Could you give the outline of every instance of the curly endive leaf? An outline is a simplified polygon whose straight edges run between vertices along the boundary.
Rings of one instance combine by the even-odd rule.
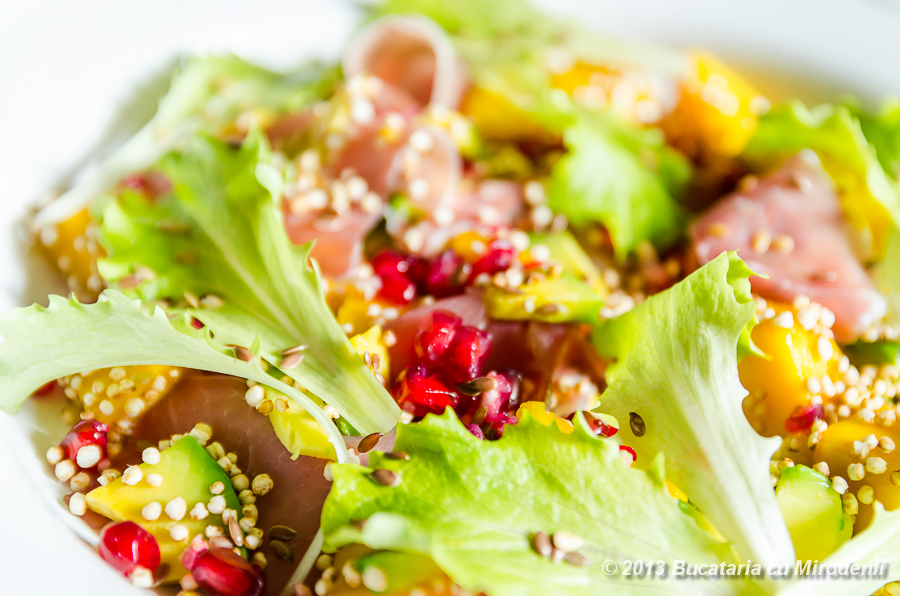
[[[420,424],[399,426],[395,450],[407,453],[410,461],[397,461],[377,452],[370,454],[370,469],[355,465],[332,466],[335,483],[322,514],[327,550],[359,542],[373,548],[427,554],[457,583],[470,592],[502,596],[590,595],[733,594],[753,593],[758,587],[742,580],[692,582],[687,579],[643,579],[608,574],[603,561],[616,561],[621,571],[624,560],[683,561],[712,564],[735,562],[729,545],[704,532],[667,492],[658,471],[647,472],[624,465],[615,442],[596,438],[579,422],[568,435],[553,425],[546,427],[527,413],[517,426],[508,426],[499,441],[476,440],[449,409],[442,417],[430,415]],[[538,554],[532,545],[532,536],[537,532],[567,531],[584,539],[583,553],[591,562],[585,566],[551,562]],[[401,475],[401,484],[392,488],[377,483],[369,476],[373,468],[388,468]]]
[[[258,353],[258,343],[249,347],[256,353],[251,363],[233,357],[230,349],[210,337],[208,330],[193,329],[187,314],[170,320],[159,307],[147,313],[139,302],[112,290],[106,290],[96,304],[81,304],[77,300],[51,296],[48,308],[38,305],[8,310],[0,316],[0,410],[12,415],[34,390],[55,379],[93,369],[138,365],[170,365],[214,372],[250,379],[279,390],[303,406],[325,430],[339,457],[346,459],[346,449],[341,436],[331,420],[303,393],[271,376],[262,369]]]
[[[602,355],[615,361],[607,373],[608,390],[601,396],[601,411],[615,415],[622,425],[619,435],[624,443],[635,448],[639,461],[650,462],[659,453],[666,453],[667,477],[684,490],[726,538],[734,543],[741,557],[766,566],[793,562],[793,546],[770,484],[769,461],[781,441],[759,437],[748,423],[741,408],[747,392],[738,380],[737,349],[747,327],[755,322],[756,303],[750,295],[749,268],[733,253],[723,254],[681,282],[651,298],[628,313],[594,329],[593,342]],[[629,424],[638,415],[643,424]]]

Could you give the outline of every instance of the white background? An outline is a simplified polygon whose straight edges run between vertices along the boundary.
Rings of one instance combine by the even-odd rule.
[[[185,54],[230,50],[275,68],[288,68],[309,56],[335,57],[358,15],[350,4],[338,1],[208,0],[0,0],[0,309],[41,298],[46,289],[40,281],[46,271],[40,261],[24,257],[13,228],[28,205],[53,188],[62,188],[77,173],[136,130],[151,114],[172,66]],[[543,0],[536,3],[577,17],[586,24],[619,37],[652,41],[676,47],[707,47],[738,66],[759,86],[777,96],[798,94],[812,100],[834,98],[840,90],[852,91],[870,102],[890,92],[900,95],[900,10],[892,4],[863,0],[631,0],[609,1]],[[52,440],[30,426],[36,413],[30,411],[13,420],[0,414],[0,590],[0,594],[69,595],[128,593],[128,585],[104,568],[65,526],[40,453]]]

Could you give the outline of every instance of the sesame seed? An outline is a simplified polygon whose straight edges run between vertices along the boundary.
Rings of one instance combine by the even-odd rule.
[[[830,468],[827,462],[822,461],[814,464],[813,468],[818,472],[827,477],[830,476]]]
[[[831,341],[824,337],[819,337],[817,341],[817,348],[819,355],[822,360],[830,360],[834,354],[833,345]]]
[[[367,99],[359,98],[355,98],[351,101],[350,116],[354,122],[364,125],[370,124],[374,121],[376,114],[375,108],[372,102]]]
[[[421,201],[428,197],[429,189],[429,185],[428,181],[422,178],[414,178],[408,181],[408,192],[412,200],[417,201]]]
[[[189,514],[191,518],[196,521],[202,520],[208,517],[209,513],[206,507],[202,502],[197,502],[191,510]]]
[[[137,566],[130,572],[129,579],[136,588],[146,589],[153,586],[154,580],[152,572],[148,569],[141,566]]]
[[[237,474],[230,479],[235,490],[239,492],[247,489],[250,485],[249,478],[244,474]]]
[[[895,443],[890,437],[884,436],[879,441],[879,446],[884,453],[888,454],[894,451],[895,447]]]
[[[81,517],[86,513],[87,507],[84,494],[77,492],[71,495],[68,505],[70,513],[76,516]]]
[[[835,491],[843,495],[850,488],[847,482],[843,477],[837,476],[832,479],[832,486]]]
[[[156,473],[151,473],[146,476],[146,482],[149,486],[153,487],[157,487],[161,486],[163,482],[163,478],[160,474]]]
[[[142,451],[142,461],[147,464],[152,465],[157,465],[160,461],[160,453],[158,449],[154,447],[148,447]]]
[[[133,486],[137,484],[143,477],[143,473],[141,469],[137,466],[129,466],[123,474],[122,479],[123,483],[129,486]]]
[[[220,495],[216,495],[210,499],[207,508],[210,513],[218,515],[223,513],[227,506],[226,502],[224,497]]]
[[[886,462],[883,458],[877,457],[871,457],[866,460],[865,470],[871,473],[876,475],[883,474],[887,471],[887,466]]]
[[[112,415],[114,411],[114,407],[112,403],[107,400],[102,400],[99,405],[98,408],[103,415],[108,416]]]
[[[835,315],[832,311],[825,307],[823,307],[819,320],[819,322],[824,328],[831,329],[835,323],[836,319]]]
[[[151,521],[156,521],[162,513],[162,507],[160,503],[155,501],[149,503],[142,508],[141,513],[144,520]]]
[[[849,492],[845,492],[842,496],[843,508],[845,512],[849,515],[858,515],[858,500],[853,494]]]
[[[772,241],[771,248],[779,252],[786,254],[790,254],[795,248],[795,241],[792,236],[785,234],[778,234]]]
[[[181,524],[177,524],[171,528],[170,533],[172,540],[176,542],[186,541],[189,536],[189,532],[186,526]]]
[[[225,488],[224,483],[220,481],[212,483],[209,488],[210,492],[214,495],[218,495],[223,493]]]
[[[531,213],[531,219],[536,229],[542,229],[549,225],[553,220],[553,213],[551,209],[545,205],[541,205],[534,208]]]
[[[750,246],[753,251],[758,254],[763,254],[767,252],[770,246],[772,239],[771,234],[766,230],[758,230],[751,238]]]
[[[870,485],[865,485],[860,487],[857,493],[857,497],[860,503],[867,505],[871,505],[874,500],[874,490]]]
[[[266,474],[260,474],[253,478],[251,488],[254,494],[258,496],[264,496],[274,488],[274,484],[271,478]]]
[[[879,442],[877,438],[874,434],[870,434],[863,437],[863,441],[866,443],[870,450],[878,446]]]
[[[434,146],[434,140],[431,134],[427,130],[419,129],[410,134],[409,143],[412,148],[421,153],[428,153]]]
[[[784,311],[776,315],[773,319],[773,323],[775,326],[787,329],[791,329],[794,325],[793,314],[789,311]]]
[[[848,476],[851,481],[858,481],[862,480],[865,476],[865,467],[861,464],[856,463],[848,465]]]
[[[364,586],[371,591],[377,593],[384,592],[387,588],[387,577],[384,571],[374,566],[370,565],[365,568],[361,575],[361,580]]]
[[[251,407],[256,408],[265,398],[265,391],[261,385],[255,385],[245,392],[245,400]]]
[[[182,497],[178,496],[168,502],[165,507],[166,514],[172,521],[179,521],[184,518],[187,512],[187,505],[185,499]]]
[[[46,458],[49,463],[54,466],[63,460],[64,452],[60,446],[54,446],[49,448],[46,454]]]

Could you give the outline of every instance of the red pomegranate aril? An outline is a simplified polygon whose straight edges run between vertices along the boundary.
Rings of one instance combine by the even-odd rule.
[[[55,380],[47,383],[36,390],[32,393],[32,397],[41,397],[49,395],[56,389],[57,385],[57,381]]]
[[[388,275],[398,275],[406,276],[409,269],[409,264],[405,255],[391,250],[383,250],[373,258],[371,262],[373,269],[377,275],[381,276]]]
[[[630,455],[632,465],[637,459],[636,452],[632,447],[624,445],[620,445],[619,448],[620,453],[624,452]]]
[[[510,420],[509,412],[515,409],[518,399],[519,387],[521,380],[520,376],[517,372],[510,370],[490,371],[486,376],[495,381],[495,388],[480,394],[478,402],[479,406],[485,409],[484,422],[490,423],[498,430]]]
[[[160,566],[160,551],[156,539],[146,530],[136,523],[127,521],[106,525],[100,533],[98,549],[101,558],[117,570],[127,576],[138,567],[143,567],[153,572]]]
[[[472,265],[467,264],[461,256],[451,249],[447,249],[438,256],[429,266],[424,282],[424,288],[427,293],[439,297],[451,296],[462,292],[468,280]]]
[[[105,459],[106,455],[108,425],[95,420],[82,420],[75,425],[60,442],[60,446],[63,450],[65,454],[65,458],[75,461],[79,450],[85,446],[94,445],[100,448],[101,452],[100,460]]]
[[[465,424],[465,428],[473,435],[479,439],[484,440],[485,437],[483,432],[479,426],[473,423]]]
[[[201,329],[205,327],[204,323],[203,323],[198,319],[192,316],[191,321],[191,326],[195,329]]]
[[[413,344],[413,348],[417,358],[421,363],[430,364],[437,362],[446,350],[452,343],[458,329],[461,325],[461,318],[449,311],[441,309],[436,309],[428,314],[419,322]]]
[[[211,596],[260,596],[264,590],[264,578],[252,565],[228,548],[211,548],[200,553],[195,560],[191,574],[194,580]]]
[[[405,305],[410,303],[417,295],[417,287],[415,283],[406,277],[396,273],[394,274],[385,274],[380,276],[382,286],[379,292],[378,296],[397,305]]]
[[[462,326],[456,330],[454,339],[451,344],[444,352],[438,365],[445,374],[448,380],[454,383],[470,380],[481,376],[486,362],[492,351],[491,341],[492,337],[490,333],[470,326]]]
[[[610,424],[608,424],[599,418],[595,417],[591,412],[585,411],[584,415],[589,427],[594,433],[595,435],[608,438],[618,434],[619,428]]]
[[[447,407],[455,407],[459,398],[458,394],[443,383],[434,375],[428,376],[425,368],[420,365],[413,365],[406,369],[395,384],[393,394],[401,408],[417,417],[422,417],[429,413],[442,414]]]
[[[824,407],[820,404],[814,404],[797,408],[785,422],[785,429],[791,433],[799,433],[808,431],[816,422],[824,417]]]
[[[488,252],[472,265],[471,279],[475,279],[479,275],[484,274],[493,275],[496,273],[507,270],[511,265],[515,256],[515,250],[513,246],[508,240],[498,239],[491,242],[488,247]]]

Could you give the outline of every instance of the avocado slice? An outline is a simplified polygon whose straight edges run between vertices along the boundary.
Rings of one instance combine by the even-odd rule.
[[[500,320],[527,320],[557,323],[577,321],[582,322],[595,322],[605,301],[586,283],[569,274],[565,273],[559,277],[529,283],[512,290],[492,285],[488,286],[484,298],[488,317]]]
[[[210,513],[204,520],[193,520],[190,515],[191,509],[200,501],[206,506],[214,496],[209,487],[216,482],[220,482],[225,486],[221,495],[225,500],[227,508],[235,510],[240,518],[241,506],[228,476],[193,436],[186,435],[161,453],[159,463],[152,465],[144,463],[139,466],[143,474],[141,480],[132,486],[124,484],[121,477],[104,486],[95,489],[86,495],[86,501],[89,508],[117,522],[127,520],[137,523],[149,531],[157,540],[161,556],[161,563],[170,565],[165,581],[177,581],[187,572],[179,562],[179,556],[194,537],[203,533],[208,525],[215,525],[224,528],[221,516]],[[173,522],[163,510],[156,521],[147,521],[142,514],[142,509],[151,502],[157,502],[164,508],[168,502],[180,496],[186,501],[186,513],[183,519]],[[177,523],[185,526],[189,533],[187,540],[178,543],[170,537],[170,531]],[[156,487],[150,485],[147,480],[149,474],[160,474],[163,483]]]
[[[797,561],[823,560],[835,551],[838,547],[851,538],[853,529],[853,521],[844,511],[840,494],[832,488],[827,478],[811,468],[801,465],[796,465],[789,468],[784,468],[776,485],[776,498],[788,527],[795,549]]]
[[[895,364],[900,362],[900,342],[894,341],[879,341],[870,343],[860,340],[853,344],[843,347],[844,352],[849,358],[853,364],[860,367],[866,364],[882,365],[883,364]]]
[[[561,264],[565,272],[585,281],[601,298],[605,298],[609,293],[608,287],[597,267],[574,236],[567,231],[548,233],[531,233],[530,238],[530,246],[543,245],[549,249],[551,259]]]

